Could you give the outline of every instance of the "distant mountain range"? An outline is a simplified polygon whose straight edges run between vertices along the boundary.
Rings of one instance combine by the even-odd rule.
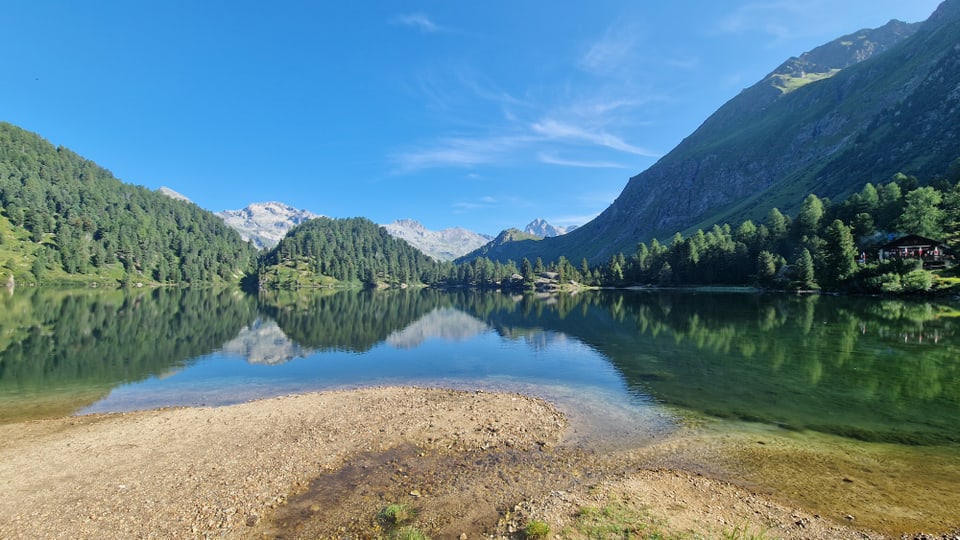
[[[427,230],[424,225],[414,220],[408,219],[402,219],[382,226],[393,236],[406,241],[421,251],[438,260],[445,261],[451,261],[483,245],[492,240],[491,236],[467,230],[459,227],[449,228],[438,231]]]
[[[576,225],[567,227],[553,225],[541,218],[537,218],[525,227],[524,232],[544,238],[560,236],[574,230],[578,227]]]
[[[267,202],[253,203],[240,210],[226,210],[215,213],[228,225],[239,232],[244,240],[250,241],[258,248],[273,248],[282,239],[291,228],[306,221],[320,216],[309,211],[295,208],[280,202]]]
[[[535,241],[508,242],[486,252],[487,257],[498,260],[540,257],[545,261],[564,256],[571,260],[586,258],[593,264],[603,263],[618,252],[632,254],[640,241],[667,240],[676,232],[690,233],[722,222],[736,224],[746,219],[760,220],[773,207],[794,215],[807,193],[839,201],[869,182],[883,183],[899,172],[929,181],[944,173],[960,155],[960,0],[946,0],[925,23],[908,24],[895,20],[878,29],[856,31],[790,60],[716,110],[698,129],[654,165],[631,179],[616,201],[595,219],[567,235]]]
[[[225,223],[239,232],[244,239],[253,242],[259,249],[275,247],[291,228],[319,215],[278,202],[251,203],[241,210],[226,210],[216,213]],[[421,251],[440,261],[452,261],[473,251],[495,240],[492,236],[475,232],[459,227],[448,228],[437,231],[430,230],[418,221],[410,219],[400,219],[388,224],[382,225],[390,235],[406,241]],[[574,230],[577,226],[567,227],[555,226],[539,218],[528,223],[524,232],[531,237],[541,238],[558,236]],[[168,188],[160,188],[158,191],[170,197],[189,202],[188,198]],[[510,229],[509,238],[515,238],[515,229]]]

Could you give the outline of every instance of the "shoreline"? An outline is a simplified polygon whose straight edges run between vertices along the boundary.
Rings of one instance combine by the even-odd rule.
[[[176,408],[28,421],[0,426],[0,482],[4,493],[0,511],[0,538],[94,537],[233,538],[369,537],[385,533],[377,512],[392,503],[407,504],[417,510],[416,526],[432,537],[520,537],[522,528],[532,520],[543,521],[564,537],[579,538],[585,508],[621,508],[626,514],[640,516],[666,534],[715,537],[737,531],[769,538],[889,538],[883,534],[830,520],[776,501],[773,497],[689,471],[653,465],[643,451],[599,451],[564,443],[569,421],[552,403],[518,394],[400,387],[386,387],[295,395],[215,408]]]

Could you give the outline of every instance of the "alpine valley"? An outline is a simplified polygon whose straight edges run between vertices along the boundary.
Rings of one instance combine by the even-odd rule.
[[[472,279],[478,275],[515,275],[524,260],[561,261],[552,270],[569,277],[573,260],[585,282],[624,284],[623,268],[643,243],[674,238],[673,244],[718,226],[716,237],[731,234],[721,226],[751,223],[730,250],[739,261],[723,263],[740,273],[739,285],[756,272],[757,256],[766,254],[770,276],[779,275],[798,248],[830,258],[817,234],[843,239],[843,252],[833,258],[847,266],[857,248],[848,240],[855,216],[876,218],[860,231],[876,235],[940,229],[948,246],[958,243],[960,156],[960,0],[945,0],[926,22],[909,24],[893,20],[882,27],[854,32],[790,59],[719,108],[699,128],[648,169],[631,178],[617,199],[599,216],[579,228],[564,229],[536,219],[523,230],[509,229],[493,237],[457,228],[432,231],[410,218],[379,226],[360,218],[345,224],[277,202],[255,203],[244,209],[211,213],[171,190],[154,191],[122,182],[97,164],[11,124],[0,124],[0,274],[9,284],[69,281],[84,283],[204,283],[235,280],[269,271],[267,260],[301,269],[336,268],[342,275],[401,283],[388,269],[399,269],[406,278]],[[887,191],[896,193],[885,221],[850,207],[849,215],[829,215],[846,221],[825,234],[827,220],[783,239],[780,252],[751,232],[752,224],[776,215],[788,226],[792,216],[815,209],[816,220],[853,197],[876,199],[875,187],[898,179]],[[903,228],[910,220],[899,212],[923,207],[920,196],[928,196],[926,208],[938,207],[937,227]],[[669,281],[681,275],[659,251],[658,267],[647,273]],[[476,264],[469,272],[434,267],[418,256],[425,253],[438,263]],[[346,267],[332,261],[341,247],[358,258]],[[840,284],[852,270],[842,269],[827,277]],[[612,277],[597,275],[609,261],[616,262]],[[932,190],[910,198],[908,191],[927,186]],[[310,250],[321,250],[324,261],[298,260],[318,256]],[[383,252],[371,252],[364,242],[382,246]],[[410,244],[422,253],[412,254],[401,244]],[[382,239],[380,226],[396,241]],[[483,266],[488,263],[500,265],[496,273]],[[347,247],[352,225],[355,243]],[[815,260],[819,273],[826,266]]]

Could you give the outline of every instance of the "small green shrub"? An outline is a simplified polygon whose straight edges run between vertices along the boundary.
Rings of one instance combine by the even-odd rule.
[[[528,523],[525,528],[525,538],[536,539],[546,538],[550,533],[550,526],[545,522],[537,520],[533,520]]]
[[[378,516],[381,522],[391,525],[399,525],[411,521],[416,515],[415,511],[405,504],[395,503],[387,506],[382,510]]]
[[[914,270],[902,276],[901,280],[904,290],[908,292],[925,292],[930,290],[934,281],[931,273],[921,269]]]
[[[394,540],[430,540],[429,536],[417,528],[407,526],[409,527],[403,527],[394,532],[390,537]]]

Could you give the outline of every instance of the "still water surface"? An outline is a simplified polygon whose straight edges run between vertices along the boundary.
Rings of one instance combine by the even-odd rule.
[[[552,399],[573,417],[574,441],[617,447],[676,440],[678,460],[778,491],[813,507],[845,505],[839,511],[875,512],[878,526],[960,526],[960,499],[960,306],[956,302],[692,292],[596,292],[548,297],[423,291],[345,292],[253,298],[236,292],[183,291],[85,292],[20,291],[0,299],[0,422],[78,413],[107,412],[180,405],[220,405],[290,393],[378,385],[409,385],[519,391]]]

